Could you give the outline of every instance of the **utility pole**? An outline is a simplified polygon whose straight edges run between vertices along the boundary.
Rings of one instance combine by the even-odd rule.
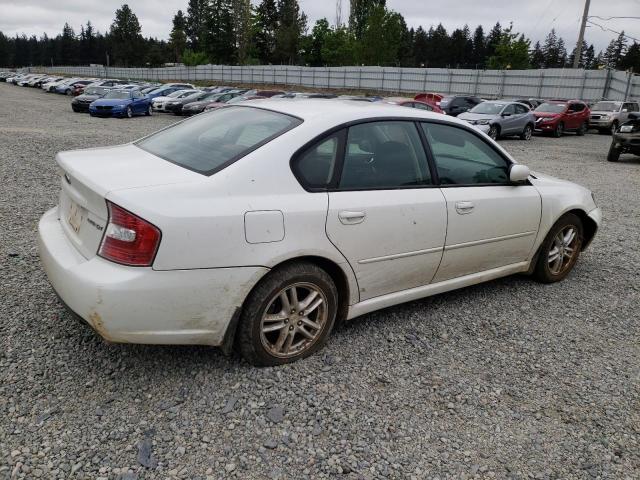
[[[342,0],[336,0],[336,12],[335,23],[336,29],[339,29],[342,25]]]
[[[588,19],[588,15],[590,6],[590,0],[585,0],[585,4],[579,35],[574,57],[573,68],[576,69],[578,68],[581,57],[582,50],[586,25]]]

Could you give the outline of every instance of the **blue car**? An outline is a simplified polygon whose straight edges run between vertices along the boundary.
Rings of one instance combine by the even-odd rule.
[[[90,104],[89,109],[90,116],[130,118],[136,115],[152,115],[151,100],[137,90],[118,90],[110,90],[106,95]]]
[[[184,87],[174,86],[169,87],[160,87],[147,93],[146,95],[149,100],[162,96],[166,96],[176,91],[185,89]]]

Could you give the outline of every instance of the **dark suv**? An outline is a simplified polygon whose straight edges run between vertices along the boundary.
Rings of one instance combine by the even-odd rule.
[[[456,95],[447,95],[441,99],[438,106],[448,115],[452,116],[456,116],[469,110],[483,101],[479,98],[474,96]]]

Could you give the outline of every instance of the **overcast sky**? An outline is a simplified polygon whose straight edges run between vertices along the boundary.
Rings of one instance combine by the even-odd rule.
[[[513,22],[515,31],[524,33],[534,41],[543,39],[553,26],[565,40],[569,51],[575,44],[585,0],[387,0],[387,6],[401,13],[409,25],[415,27],[421,25],[426,29],[441,22],[449,31],[466,23],[472,28],[481,23],[487,31],[498,20],[504,25]],[[45,32],[52,37],[61,32],[63,24],[67,21],[77,32],[88,19],[102,32],[107,31],[113,19],[115,10],[125,1],[121,0],[0,0],[0,31],[11,36],[22,33],[40,35]],[[179,9],[186,10],[187,0],[129,0],[129,4],[140,20],[144,35],[167,39],[173,14]],[[640,0],[592,0],[590,15],[603,17],[624,16],[640,16]],[[303,11],[308,15],[310,27],[319,18],[326,17],[333,23],[335,16],[335,0],[299,0]],[[640,38],[640,19],[621,19],[603,20],[592,17],[592,21],[612,30],[622,31],[635,38]],[[596,50],[603,49],[616,34],[591,25],[587,28],[586,39],[589,43],[594,43]],[[343,0],[343,21],[348,18],[349,0]]]

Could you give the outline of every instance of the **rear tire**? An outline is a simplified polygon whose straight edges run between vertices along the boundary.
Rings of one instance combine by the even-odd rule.
[[[587,124],[583,122],[576,132],[576,135],[579,136],[583,136],[586,134],[587,130]]]
[[[540,248],[533,276],[538,281],[544,283],[554,283],[563,280],[573,268],[579,257],[584,237],[582,220],[574,214],[569,213],[561,217],[553,226],[545,238]]]
[[[621,152],[620,148],[616,147],[615,141],[611,144],[607,157],[607,161],[612,162],[618,162],[621,154]]]
[[[533,125],[529,124],[525,126],[525,128],[520,136],[520,139],[526,141],[530,140],[533,134]]]
[[[306,262],[296,262],[275,269],[259,282],[246,299],[240,318],[236,340],[236,346],[246,361],[256,366],[275,366],[293,362],[311,355],[323,347],[335,324],[338,302],[338,292],[332,279],[324,270],[314,264]],[[311,302],[305,307],[305,301]]]

